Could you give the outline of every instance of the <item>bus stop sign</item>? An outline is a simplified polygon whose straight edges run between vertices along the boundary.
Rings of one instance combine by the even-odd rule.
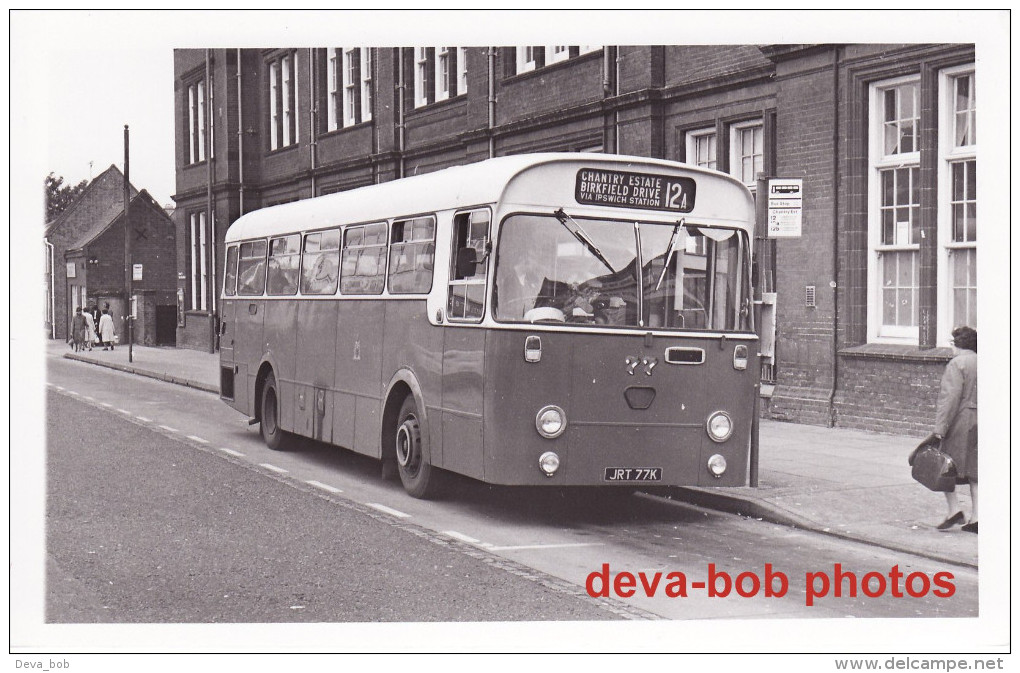
[[[802,196],[803,180],[799,178],[769,178],[768,183],[767,214],[767,237],[772,238],[796,238],[802,236]]]

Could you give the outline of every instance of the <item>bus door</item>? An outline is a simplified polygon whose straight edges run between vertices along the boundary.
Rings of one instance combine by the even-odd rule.
[[[490,214],[488,208],[474,211],[459,213],[454,218],[450,275],[447,303],[447,315],[451,326],[447,327],[444,339],[443,363],[442,464],[456,467],[456,471],[477,478],[483,478],[483,444],[482,425],[485,339],[487,332],[477,326],[484,314],[488,263]]]
[[[227,248],[224,276],[223,297],[220,307],[219,342],[220,349],[220,394],[223,399],[232,400],[235,406],[244,409],[246,402],[246,390],[244,384],[238,391],[234,349],[237,332],[235,320],[236,292],[236,281],[238,246],[234,245]]]
[[[266,275],[266,261],[267,243],[263,240],[241,243],[239,251],[237,281],[237,297],[234,303],[233,320],[235,333],[233,349],[235,376],[235,408],[243,411],[253,417],[257,403],[255,399],[255,378],[263,352],[263,322],[266,302],[263,298]]]

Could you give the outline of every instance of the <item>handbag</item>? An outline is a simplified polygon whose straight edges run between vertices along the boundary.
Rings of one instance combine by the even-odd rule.
[[[938,492],[952,492],[955,488],[957,472],[956,467],[951,457],[942,451],[938,446],[929,444],[921,444],[913,455],[912,470],[912,478],[930,490]]]

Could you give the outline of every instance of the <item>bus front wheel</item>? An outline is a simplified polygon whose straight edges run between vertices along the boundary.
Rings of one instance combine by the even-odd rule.
[[[424,448],[423,435],[426,430],[422,425],[413,395],[408,395],[401,407],[397,417],[395,439],[395,450],[398,472],[404,488],[412,497],[425,499],[437,495],[439,488],[438,482],[439,476],[431,464]]]
[[[272,450],[281,450],[285,448],[286,433],[279,426],[279,397],[277,384],[273,373],[269,373],[264,383],[262,391],[260,414],[260,433],[266,445]]]

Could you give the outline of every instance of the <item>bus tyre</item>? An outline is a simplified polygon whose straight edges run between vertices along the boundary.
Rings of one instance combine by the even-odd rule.
[[[280,427],[279,423],[280,417],[279,411],[280,407],[278,389],[273,372],[269,373],[263,385],[260,410],[260,433],[266,445],[272,450],[281,450],[285,449],[286,434]]]
[[[401,407],[397,417],[395,438],[395,451],[397,468],[402,484],[409,495],[416,498],[427,499],[438,494],[438,471],[433,468],[425,451],[422,438],[425,431],[421,424],[413,395],[408,395]]]

